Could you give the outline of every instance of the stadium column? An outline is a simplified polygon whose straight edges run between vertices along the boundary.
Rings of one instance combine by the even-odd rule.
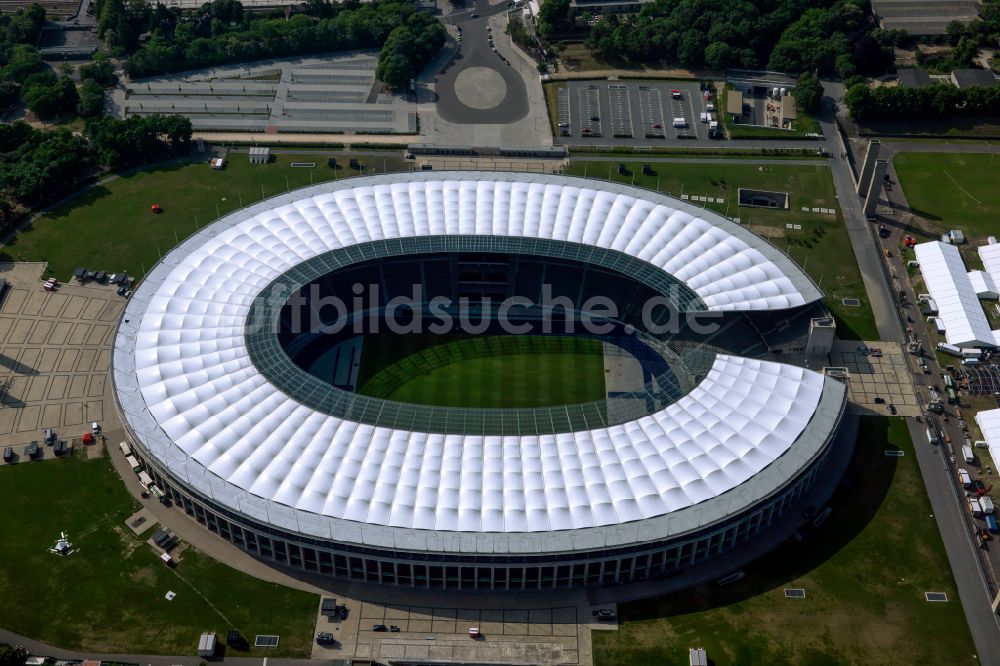
[[[861,169],[857,185],[857,194],[860,196],[865,196],[869,188],[872,176],[875,170],[880,147],[880,140],[876,139],[870,141],[866,153]]]
[[[866,217],[874,216],[882,190],[883,181],[888,169],[888,161],[882,160],[877,160],[873,175],[867,189],[867,192],[864,204],[864,213]]]

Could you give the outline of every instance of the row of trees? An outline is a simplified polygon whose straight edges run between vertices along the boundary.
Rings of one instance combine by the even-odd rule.
[[[430,13],[402,0],[384,0],[363,4],[356,0],[335,4],[322,0],[311,0],[308,13],[300,13],[287,18],[283,14],[264,16],[247,14],[238,0],[215,0],[194,13],[185,13],[159,5],[152,7],[144,0],[97,0],[98,30],[105,41],[125,54],[131,54],[125,65],[125,72],[132,78],[234,63],[323,52],[362,49],[380,49],[379,77],[392,87],[405,87],[444,44],[447,31]],[[139,38],[143,32],[150,32],[150,39],[140,45]]]
[[[867,31],[864,11],[858,0],[838,0],[830,5],[817,7],[806,0],[655,0],[644,5],[639,13],[632,17],[610,15],[594,25],[585,44],[602,59],[641,61],[671,61],[689,67],[723,69],[729,67],[766,68],[794,73],[808,71],[845,78],[857,73],[870,75],[881,73],[892,60],[891,47],[905,37],[896,31]],[[556,18],[561,16],[561,0],[546,0],[541,12],[544,20],[547,4]]]
[[[89,121],[82,136],[65,129],[53,131],[38,130],[23,122],[0,125],[0,198],[9,210],[13,203],[28,207],[49,202],[73,190],[94,173],[97,166],[120,167],[128,164],[161,159],[190,151],[192,129],[190,121],[184,117],[152,115],[121,120],[105,117]]]
[[[853,118],[859,121],[882,120],[918,120],[972,116],[1000,116],[1000,86],[960,88],[945,84],[939,84],[918,88],[880,86],[876,88],[870,88],[863,84],[858,84],[848,88],[844,100]]]

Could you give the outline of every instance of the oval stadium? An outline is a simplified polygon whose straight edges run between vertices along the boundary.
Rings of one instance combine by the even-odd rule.
[[[728,218],[666,195],[623,185],[553,175],[456,171],[408,173],[341,179],[265,200],[207,225],[163,258],[132,294],[117,331],[111,369],[117,405],[136,453],[166,497],[209,529],[260,559],[293,569],[350,580],[433,588],[528,589],[624,583],[671,576],[718,557],[720,572],[735,550],[762,550],[768,531],[791,514],[801,518],[806,495],[838,472],[831,461],[846,403],[845,385],[821,373],[835,328],[816,285],[782,252]]]

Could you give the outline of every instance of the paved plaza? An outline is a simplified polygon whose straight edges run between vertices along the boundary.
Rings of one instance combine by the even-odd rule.
[[[590,608],[579,595],[562,595],[552,601],[572,602],[569,597],[576,597],[578,604],[552,607],[502,607],[516,604],[516,598],[480,598],[483,608],[459,608],[440,606],[354,600],[340,597],[337,602],[347,606],[350,612],[347,620],[332,619],[318,612],[316,630],[330,632],[339,642],[334,647],[314,646],[312,657],[317,660],[353,655],[355,659],[452,661],[462,663],[537,664],[571,664],[584,665],[592,663],[591,629],[617,628],[615,623],[595,624]],[[426,591],[426,602],[443,601],[440,591]],[[398,627],[398,632],[374,631],[373,626]],[[479,639],[471,639],[468,632],[474,626],[482,632]],[[386,590],[387,597],[404,596],[406,591]],[[458,595],[465,601],[473,601],[472,597]],[[409,596],[423,593],[412,589]]]
[[[44,264],[0,264],[0,276],[10,284],[0,306],[0,383],[3,389],[0,411],[0,445],[13,446],[18,454],[22,445],[43,439],[41,430],[53,427],[58,438],[77,444],[91,421],[102,421],[112,408],[107,402],[110,351],[115,328],[125,302],[115,291],[114,286],[62,285],[56,293],[42,290]],[[52,448],[43,447],[41,459],[53,459]]]
[[[882,415],[888,414],[887,404],[895,405],[899,416],[915,416],[921,414],[922,410],[916,395],[904,352],[899,343],[874,341],[870,342],[838,341],[831,355],[831,366],[847,368],[848,374],[847,379],[849,402],[866,412]],[[882,350],[882,357],[859,353],[859,347],[878,348]],[[885,404],[875,403],[876,398],[884,400]]]
[[[331,133],[415,134],[417,130],[416,107],[410,96],[386,93],[376,79],[377,53],[367,51],[323,56],[282,59],[181,73],[129,82],[123,90],[116,90],[114,106],[120,115],[179,114],[190,118],[195,130],[277,133]]]

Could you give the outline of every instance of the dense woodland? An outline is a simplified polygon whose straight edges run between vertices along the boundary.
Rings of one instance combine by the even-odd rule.
[[[653,0],[634,16],[607,16],[594,24],[586,43],[599,57],[610,60],[675,62],[687,67],[721,69],[729,67],[762,68],[792,73],[810,71],[826,76],[845,78],[856,74],[873,75],[882,73],[892,61],[892,46],[905,39],[905,33],[871,28],[866,16],[867,4],[856,0],[839,0],[832,2],[809,0]]]
[[[946,84],[940,84],[917,88],[883,86],[870,88],[863,84],[857,84],[848,89],[844,100],[853,118],[859,121],[880,120],[905,121],[961,117],[1000,116],[1000,85],[962,89]]]
[[[445,41],[446,30],[429,12],[417,9],[411,1],[387,0],[362,4],[356,0],[335,4],[322,0],[311,0],[307,13],[298,13],[286,18],[285,13],[267,14],[245,12],[238,0],[216,0],[193,12],[184,12],[140,0],[95,0],[99,34],[110,47],[127,58],[124,71],[132,78],[227,64],[324,52],[364,49],[380,49],[378,77],[392,88],[405,88],[439,50]]]

